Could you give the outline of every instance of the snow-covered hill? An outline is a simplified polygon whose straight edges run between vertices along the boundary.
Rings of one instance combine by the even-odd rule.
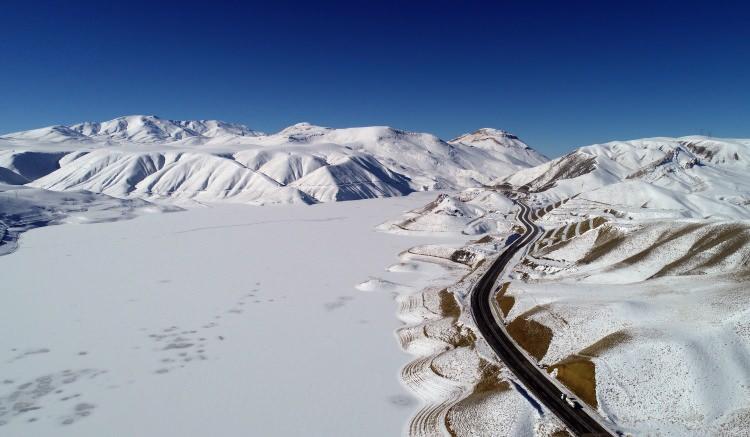
[[[750,202],[750,139],[720,139],[697,136],[677,138],[654,138],[597,144],[580,148],[564,156],[532,168],[521,170],[510,176],[500,179],[497,183],[507,182],[517,186],[526,186],[540,202],[555,201],[577,195],[585,199],[629,207],[674,209],[681,211],[684,217],[750,218],[750,212],[746,207]]]
[[[450,141],[451,144],[464,144],[480,148],[489,152],[497,154],[498,159],[505,160],[512,165],[523,167],[529,164],[536,165],[549,161],[549,159],[524,143],[516,136],[506,131],[490,128],[482,128],[472,133],[465,134]]]
[[[152,116],[128,116],[101,123],[83,123],[70,126],[56,126],[0,136],[0,177],[5,182],[59,191],[86,190],[121,197],[133,197],[151,200],[213,202],[226,200],[247,203],[310,203],[403,195],[415,191],[478,187],[518,170],[542,163],[547,159],[507,132],[491,129],[483,129],[447,142],[431,134],[408,132],[384,126],[336,129],[300,123],[268,136],[243,126],[216,121],[175,121]],[[23,160],[33,171],[20,172],[17,163]],[[38,165],[29,162],[32,158],[38,160]]]

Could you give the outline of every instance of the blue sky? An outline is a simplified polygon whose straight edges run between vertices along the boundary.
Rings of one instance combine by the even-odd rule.
[[[739,2],[534,2],[388,1],[308,2],[163,2],[31,1],[4,3],[0,17],[0,133],[87,120],[104,120],[127,114],[154,114],[174,119],[214,118],[243,123],[258,130],[274,131],[300,120],[337,127],[384,124],[410,130],[432,132],[447,139],[483,126],[510,130],[548,155],[558,155],[576,146],[617,139],[710,132],[715,136],[750,137],[750,27],[746,22],[750,8]]]

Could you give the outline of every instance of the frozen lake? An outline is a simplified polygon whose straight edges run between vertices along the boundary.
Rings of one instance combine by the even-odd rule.
[[[387,273],[384,269],[398,261],[397,254],[414,245],[441,241],[436,237],[407,237],[375,232],[373,226],[432,200],[436,193],[420,193],[407,197],[300,206],[251,207],[225,206],[176,213],[146,215],[132,220],[111,223],[51,226],[23,234],[18,252],[0,258],[0,328],[0,431],[0,435],[71,436],[130,435],[134,436],[277,435],[399,435],[418,403],[398,382],[398,373],[408,358],[399,348],[392,331],[399,326],[391,293],[358,291],[353,286],[374,276],[402,283],[419,283],[438,273],[434,267],[420,273]]]

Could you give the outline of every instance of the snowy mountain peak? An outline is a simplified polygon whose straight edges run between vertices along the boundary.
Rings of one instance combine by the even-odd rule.
[[[331,128],[314,125],[308,122],[301,122],[292,125],[280,131],[275,135],[285,137],[293,141],[303,141],[315,136],[319,136],[327,132],[332,130]]]
[[[455,144],[462,144],[482,149],[493,152],[497,152],[511,155],[520,161],[536,165],[546,162],[548,158],[538,152],[519,139],[516,135],[503,130],[491,128],[481,128],[473,132],[465,134],[453,139],[448,143]]]
[[[459,142],[471,144],[473,143],[492,142],[505,147],[523,147],[528,148],[528,146],[524,143],[515,135],[507,131],[493,128],[481,128],[471,133],[464,134],[450,141],[451,142]]]
[[[491,128],[480,128],[471,134],[477,135],[481,135],[499,137],[505,137],[514,139],[518,139],[518,137],[511,133],[507,131],[501,129]]]

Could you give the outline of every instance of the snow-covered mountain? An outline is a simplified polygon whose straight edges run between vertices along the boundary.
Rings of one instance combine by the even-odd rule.
[[[6,170],[0,177],[7,183],[26,183],[30,186],[58,191],[85,190],[121,197],[133,197],[154,200],[192,200],[200,202],[228,201],[254,203],[310,203],[403,195],[414,191],[478,187],[523,168],[532,167],[547,159],[504,130],[483,129],[447,142],[431,134],[408,132],[384,126],[337,129],[299,123],[268,136],[243,126],[216,121],[175,121],[152,116],[130,116],[99,123],[83,123],[70,126],[57,126],[0,136],[0,166]],[[40,160],[45,171],[19,172],[18,162],[32,158]]]
[[[541,200],[554,201],[577,195],[590,200],[633,207],[679,210],[687,217],[737,217],[750,218],[750,211],[746,208],[750,201],[750,139],[720,139],[698,136],[676,138],[665,137],[613,142],[582,147],[566,155],[535,167],[521,170],[496,182],[525,186]]]
[[[0,138],[25,141],[36,141],[44,143],[68,143],[73,142],[96,143],[118,143],[122,142],[143,143],[163,143],[189,139],[206,140],[217,138],[226,138],[263,135],[262,133],[254,131],[243,125],[228,123],[216,120],[182,121],[165,119],[155,116],[134,115],[116,118],[105,122],[86,122],[69,126],[52,126],[38,129],[7,134]]]

